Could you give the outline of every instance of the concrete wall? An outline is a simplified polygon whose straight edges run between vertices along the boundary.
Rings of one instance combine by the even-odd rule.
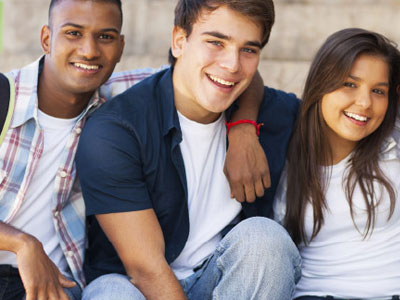
[[[346,27],[361,27],[379,32],[400,43],[400,0],[275,0],[276,12],[276,23],[272,32],[270,42],[263,51],[259,69],[267,85],[295,92],[300,95],[309,64],[316,50],[329,34]],[[177,0],[123,0],[124,20],[123,32],[126,38],[126,46],[124,56],[117,68],[118,70],[148,66],[156,67],[167,62],[167,55],[173,19],[173,9]],[[4,0],[3,15],[3,50],[0,54],[0,71],[4,72],[25,65],[41,55],[39,37],[41,25],[47,23],[47,12],[49,0]]]

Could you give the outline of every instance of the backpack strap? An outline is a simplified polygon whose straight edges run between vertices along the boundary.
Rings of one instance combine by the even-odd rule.
[[[14,81],[10,78],[1,73],[0,74],[0,130],[1,128],[0,135],[0,146],[8,130],[10,124],[14,109],[15,103],[15,94]]]

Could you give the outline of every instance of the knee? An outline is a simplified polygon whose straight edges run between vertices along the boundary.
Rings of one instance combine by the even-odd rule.
[[[90,283],[84,290],[82,296],[82,300],[107,300],[111,299],[128,300],[128,299],[135,300],[140,300],[145,299],[138,289],[132,284],[127,276],[119,274],[108,274],[99,277]]]
[[[263,258],[263,260],[270,258],[275,261],[281,259],[288,259],[295,261],[299,261],[300,257],[297,249],[295,245],[286,230],[276,222],[270,219],[262,217],[252,217],[241,222],[227,235],[231,234],[231,242],[235,243],[237,247],[241,248],[242,251],[250,255]]]

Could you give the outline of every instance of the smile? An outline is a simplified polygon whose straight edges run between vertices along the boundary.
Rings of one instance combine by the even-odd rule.
[[[227,87],[231,87],[235,85],[235,82],[228,81],[212,75],[208,74],[207,75],[212,81]]]
[[[81,63],[73,63],[74,66],[81,69],[86,70],[96,70],[100,69],[100,66],[98,65],[89,65]]]
[[[345,116],[346,116],[357,121],[363,122],[367,122],[369,118],[365,116],[360,115],[353,113],[344,111]]]

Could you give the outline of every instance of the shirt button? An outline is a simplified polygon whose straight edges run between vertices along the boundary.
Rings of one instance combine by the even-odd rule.
[[[79,126],[78,128],[75,129],[75,133],[78,135],[81,134],[82,130]]]
[[[69,257],[73,257],[74,256],[74,252],[72,251],[68,251],[67,254]]]
[[[55,211],[54,214],[55,217],[58,217],[60,213],[58,212],[60,211]]]
[[[66,145],[67,148],[71,148],[74,143],[75,139],[74,135],[73,137],[72,135],[71,137],[68,141]]]
[[[64,178],[67,177],[67,173],[65,171],[61,171],[60,173],[60,177]]]

